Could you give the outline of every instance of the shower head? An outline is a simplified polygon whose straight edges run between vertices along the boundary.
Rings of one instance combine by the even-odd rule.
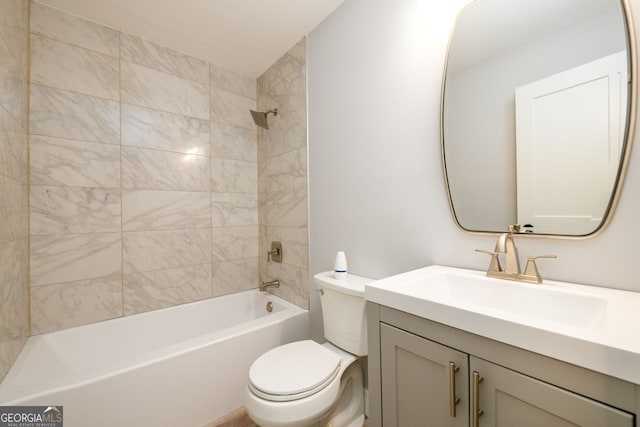
[[[250,110],[253,120],[256,125],[261,127],[265,129],[269,129],[267,121],[267,116],[272,113],[275,117],[278,113],[277,107],[276,109],[269,110],[265,112],[260,112],[252,110]]]

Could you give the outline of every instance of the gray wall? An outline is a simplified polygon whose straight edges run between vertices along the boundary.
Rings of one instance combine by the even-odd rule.
[[[463,2],[407,0],[392,2],[381,0],[348,0],[308,36],[310,233],[310,274],[331,269],[336,250],[346,250],[350,272],[374,278],[378,278],[433,264],[483,269],[489,264],[486,255],[474,253],[475,248],[492,249],[496,238],[463,233],[455,225],[449,210],[441,166],[439,115],[441,80],[448,34],[455,11]],[[540,268],[545,278],[640,291],[635,266],[640,255],[637,245],[640,235],[637,220],[640,216],[640,149],[632,151],[625,187],[611,224],[598,236],[583,240],[571,240],[524,237],[517,239],[522,256],[552,253],[559,259],[542,262]],[[314,338],[321,338],[319,303],[315,292],[310,292]],[[631,0],[632,6],[640,9],[640,0]]]

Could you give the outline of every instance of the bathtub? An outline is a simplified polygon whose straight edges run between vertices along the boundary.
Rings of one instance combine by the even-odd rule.
[[[204,425],[243,405],[243,392],[247,382],[249,367],[256,358],[269,349],[282,344],[308,338],[308,312],[271,295],[253,290],[30,337],[19,356],[0,386],[0,405],[31,405],[64,406],[64,427],[102,426],[107,427],[142,426],[195,427]],[[268,314],[266,307],[270,300],[274,310]]]

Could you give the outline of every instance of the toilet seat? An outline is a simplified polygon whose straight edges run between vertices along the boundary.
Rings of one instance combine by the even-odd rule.
[[[252,393],[265,400],[277,402],[287,402],[304,398],[317,393],[331,384],[341,370],[341,357],[327,348],[311,340],[290,343],[273,349],[265,353],[254,362],[250,369],[248,386]]]
[[[250,417],[259,425],[267,427],[292,427],[309,426],[328,415],[340,397],[340,393],[343,375],[353,363],[357,360],[356,356],[345,351],[328,342],[321,344],[314,343],[310,346],[317,351],[327,350],[337,356],[339,360],[339,370],[333,379],[323,386],[311,389],[316,392],[305,397],[300,397],[295,400],[283,401],[274,401],[274,395],[267,394],[268,399],[261,397],[255,392],[250,380],[245,391],[245,406]],[[301,362],[307,364],[306,369],[311,369],[311,363],[297,355],[293,357],[299,367]]]

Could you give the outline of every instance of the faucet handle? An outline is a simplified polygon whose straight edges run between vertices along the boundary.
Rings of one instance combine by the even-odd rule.
[[[278,241],[272,241],[271,244],[271,250],[267,252],[267,262],[269,262],[273,261],[278,263],[282,263],[283,254],[282,249],[282,243]]]
[[[539,256],[529,256],[527,259],[527,264],[525,269],[524,276],[527,276],[535,280],[536,283],[540,284],[543,280],[540,274],[536,263],[536,259],[545,258],[555,259],[558,256],[554,255],[543,255]]]
[[[476,252],[484,253],[490,255],[491,257],[490,266],[489,264],[488,272],[501,272],[502,268],[499,261],[498,252],[494,252],[481,249],[475,249]]]

